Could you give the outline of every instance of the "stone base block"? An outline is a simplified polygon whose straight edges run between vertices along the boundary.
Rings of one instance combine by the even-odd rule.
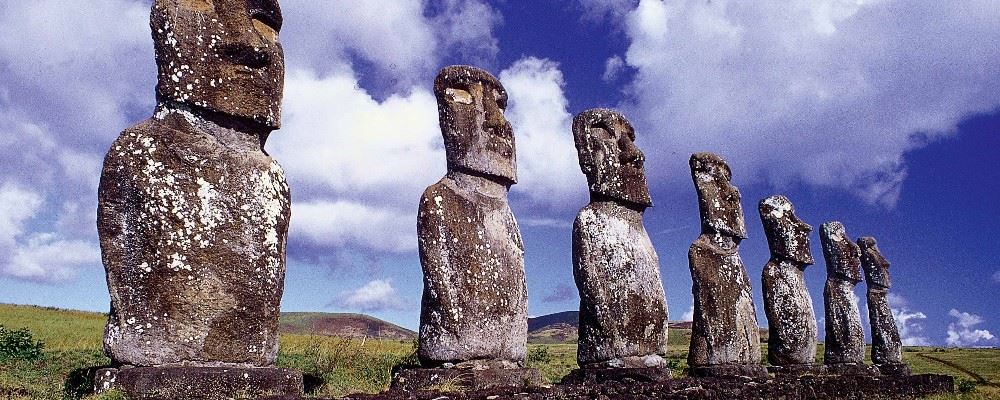
[[[108,368],[98,370],[95,375],[95,389],[98,393],[112,389],[122,390],[132,400],[160,400],[187,399],[210,400],[253,399],[266,397],[301,396],[303,392],[303,379],[301,373],[291,370],[274,368],[203,367],[183,366],[166,366],[162,367],[124,367],[120,369]]]
[[[824,365],[827,374],[832,375],[881,375],[880,370],[873,365],[846,363],[842,363],[840,364],[828,364]]]
[[[723,364],[725,365],[701,366],[690,367],[688,373],[690,377],[737,377],[764,378],[768,378],[768,371],[765,366],[757,364]]]
[[[905,364],[901,363],[894,363],[890,364],[875,364],[875,367],[880,371],[881,375],[892,376],[906,376],[911,375],[911,370],[909,366]]]
[[[545,384],[539,370],[528,368],[500,369],[484,369],[480,370],[449,368],[412,368],[398,371],[393,377],[390,390],[414,391],[423,390],[456,391],[471,391],[491,388],[514,387],[518,388],[540,386]]]
[[[650,368],[586,368],[576,369],[570,372],[561,382],[561,384],[577,385],[582,384],[607,382],[611,381],[620,382],[663,382],[672,379],[672,371],[668,368],[659,368],[654,367]]]
[[[788,376],[795,377],[809,375],[823,375],[827,373],[825,366],[816,364],[791,364],[793,365],[773,366],[767,367],[768,372],[776,375],[777,376]]]
[[[699,400],[748,400],[771,399],[798,400],[910,400],[938,394],[946,394],[954,392],[954,377],[942,375],[886,376],[860,375],[837,376],[833,375],[805,375],[800,377],[787,376],[768,378],[680,378],[655,383],[633,382],[610,382],[528,388],[494,388],[454,395],[437,392],[420,392],[390,391],[377,394],[358,394],[346,396],[344,400],[437,400],[441,399],[488,400],[507,399],[530,400],[581,400],[604,399],[653,400],[672,399]]]

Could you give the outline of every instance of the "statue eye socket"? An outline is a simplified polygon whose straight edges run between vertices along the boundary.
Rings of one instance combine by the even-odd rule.
[[[446,96],[453,102],[464,104],[473,104],[472,94],[466,90],[461,89],[457,88],[447,88],[445,91]]]
[[[494,89],[492,92],[496,103],[501,112],[505,111],[507,107],[507,97],[497,90]]]
[[[259,19],[255,18],[251,20],[255,29],[264,37],[273,42],[278,40],[278,31],[274,27]]]
[[[280,8],[275,0],[248,0],[248,10],[253,22],[254,27],[263,34],[269,37],[273,36],[276,37],[282,26],[283,20]]]
[[[609,128],[606,124],[602,123],[598,123],[593,125],[589,128],[590,134],[594,137],[601,140],[611,140],[615,139],[615,135],[613,130]]]

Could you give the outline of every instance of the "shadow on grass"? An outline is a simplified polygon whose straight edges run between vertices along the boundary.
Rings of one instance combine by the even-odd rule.
[[[74,399],[80,399],[86,396],[94,393],[94,378],[97,370],[111,367],[109,366],[95,366],[76,369],[69,373],[64,383],[63,393],[67,398]]]

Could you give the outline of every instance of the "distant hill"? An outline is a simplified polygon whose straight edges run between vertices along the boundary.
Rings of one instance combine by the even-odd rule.
[[[531,332],[544,328],[550,325],[559,324],[568,324],[573,326],[577,326],[579,317],[579,311],[566,311],[535,317],[528,318],[528,331]]]
[[[579,311],[565,311],[531,318],[528,321],[528,342],[534,344],[576,343],[579,337],[578,328]],[[668,321],[669,333],[669,345],[687,345],[690,340],[692,321]],[[767,328],[761,328],[762,342],[766,342],[767,334]]]
[[[416,332],[401,327],[396,325],[367,315],[348,313],[294,312],[293,312],[281,313],[279,320],[279,331],[287,333],[349,337],[363,337],[399,340],[413,340],[416,336]]]

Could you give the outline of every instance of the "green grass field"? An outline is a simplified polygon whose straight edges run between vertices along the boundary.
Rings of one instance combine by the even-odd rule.
[[[101,341],[105,318],[103,314],[0,304],[0,325],[10,329],[28,328],[36,338],[46,342],[43,358],[34,361],[12,360],[0,362],[0,400],[17,399],[58,399],[79,397],[87,383],[85,377],[88,368],[105,365],[110,361],[101,353]],[[414,343],[409,341],[387,340],[344,339],[334,337],[282,334],[278,365],[304,371],[309,395],[331,397],[360,392],[374,393],[387,389],[393,366],[415,363]],[[971,400],[1000,398],[1000,349],[963,349],[920,347],[909,347],[904,350],[904,361],[910,364],[915,373],[933,373],[953,375],[964,389],[971,389],[966,393],[935,397],[936,400],[966,399]],[[576,344],[530,344],[527,366],[538,368],[550,382],[557,382],[575,367]],[[690,331],[673,329],[670,336],[668,360],[678,377],[686,366],[686,354]],[[112,400],[118,396],[89,397],[89,400]]]

